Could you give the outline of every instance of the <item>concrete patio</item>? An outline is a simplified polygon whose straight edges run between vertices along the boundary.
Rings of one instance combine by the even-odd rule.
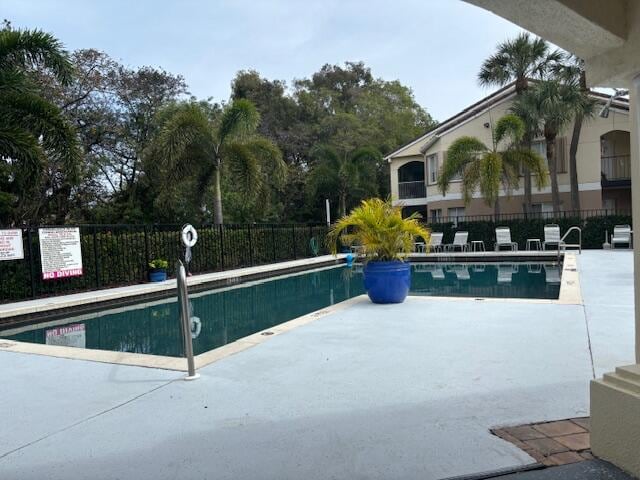
[[[185,383],[177,372],[0,351],[0,382],[2,386],[0,441],[0,479],[111,479],[238,478],[249,479],[404,478],[436,479],[532,463],[533,459],[511,444],[491,435],[488,428],[589,415],[589,381],[616,366],[634,362],[632,252],[585,251],[577,258],[584,306],[501,300],[446,299],[411,297],[402,306],[375,306],[365,300],[200,369],[201,380]]]

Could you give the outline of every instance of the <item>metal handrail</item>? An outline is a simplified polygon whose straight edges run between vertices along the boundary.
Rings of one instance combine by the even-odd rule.
[[[178,259],[176,276],[177,280],[178,299],[180,308],[180,315],[184,344],[185,355],[187,359],[188,373],[184,380],[193,380],[199,378],[199,374],[195,370],[195,366],[193,350],[193,342],[191,332],[191,310],[188,295],[188,291],[186,277],[186,271],[182,262]]]
[[[581,254],[582,246],[582,241],[581,228],[577,226],[571,226],[565,233],[561,238],[558,244],[558,263],[560,259],[560,255],[561,251],[566,250],[566,247],[573,247],[577,246],[579,250],[579,254]],[[571,232],[578,230],[579,240],[578,244],[566,244],[564,241]]]

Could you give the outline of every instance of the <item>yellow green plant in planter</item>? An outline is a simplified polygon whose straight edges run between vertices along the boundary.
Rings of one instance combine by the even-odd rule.
[[[419,214],[414,214],[407,218],[402,218],[401,207],[393,206],[390,201],[373,198],[363,202],[331,227],[327,237],[328,246],[333,255],[337,254],[338,242],[348,245],[359,245],[365,261],[364,272],[364,285],[370,299],[375,303],[403,303],[409,291],[411,280],[410,264],[405,261],[407,257],[413,250],[416,237],[422,237],[427,245],[430,239],[430,232],[418,222]]]
[[[167,279],[167,275],[168,261],[161,259],[155,259],[150,262],[148,266],[149,280],[153,282],[165,281]]]

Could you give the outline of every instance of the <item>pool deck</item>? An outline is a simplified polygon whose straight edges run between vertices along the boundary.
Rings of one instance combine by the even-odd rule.
[[[201,379],[185,383],[180,372],[0,351],[0,382],[3,394],[0,403],[0,478],[39,479],[101,479],[129,478],[144,479],[204,478],[281,479],[371,478],[390,479],[436,479],[533,463],[524,452],[488,433],[494,427],[588,415],[589,380],[618,366],[633,363],[633,263],[630,251],[585,251],[577,260],[583,304],[411,297],[403,305],[379,306],[360,296],[344,307],[200,369]]]

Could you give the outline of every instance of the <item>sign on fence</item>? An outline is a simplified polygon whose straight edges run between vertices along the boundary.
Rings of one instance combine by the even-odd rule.
[[[18,260],[24,258],[22,231],[19,229],[13,229],[9,230],[0,230],[0,261],[5,260]]]
[[[86,348],[86,341],[85,324],[74,324],[72,325],[68,325],[46,330],[46,334],[45,343],[48,345],[52,345],[82,348]]]
[[[77,228],[40,228],[39,233],[40,251],[42,271],[42,278],[45,280],[79,276],[83,274],[82,258],[80,238],[80,230]]]

